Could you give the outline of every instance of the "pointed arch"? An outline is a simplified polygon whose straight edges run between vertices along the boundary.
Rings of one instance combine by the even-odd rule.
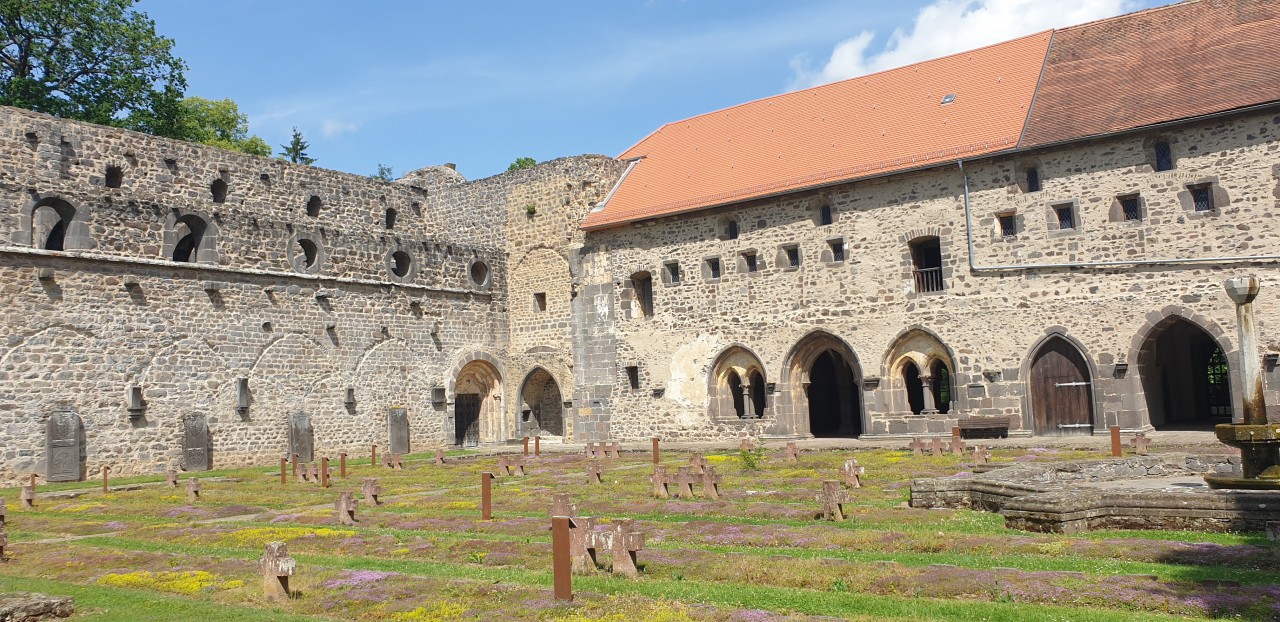
[[[714,421],[729,421],[760,418],[766,411],[765,378],[764,367],[757,355],[745,346],[734,344],[723,350],[712,362],[708,376],[709,416]]]
[[[882,364],[882,376],[888,379],[889,400],[892,411],[901,414],[949,414],[955,399],[954,393],[950,388],[955,386],[957,369],[953,352],[937,334],[927,328],[917,325],[905,329],[890,343]]]
[[[532,368],[525,374],[519,390],[518,419],[515,429],[518,436],[565,436],[565,417],[561,385],[552,372],[539,365]]]
[[[1237,375],[1233,371],[1237,369],[1238,355],[1220,327],[1204,318],[1180,309],[1168,309],[1161,318],[1144,327],[1142,339],[1135,357],[1149,424],[1158,429],[1212,428],[1216,423],[1228,423],[1240,406],[1235,396],[1240,395]]]
[[[780,435],[857,437],[869,429],[861,386],[863,374],[859,359],[851,346],[838,336],[823,330],[815,330],[802,337],[792,348],[784,360],[780,393],[774,400],[779,419],[773,433]]]
[[[474,351],[459,357],[450,374],[446,394],[451,397],[454,411],[452,419],[453,427],[453,441],[462,446],[476,445],[482,442],[494,442],[501,436],[504,425],[502,418],[502,402],[504,395],[503,379],[505,375],[499,361],[493,356],[481,351]]]
[[[1104,426],[1097,416],[1102,410],[1095,387],[1098,372],[1082,343],[1066,333],[1065,329],[1052,328],[1029,349],[1022,367],[1028,390],[1023,399],[1023,427],[1038,436],[1062,436],[1088,434]]]

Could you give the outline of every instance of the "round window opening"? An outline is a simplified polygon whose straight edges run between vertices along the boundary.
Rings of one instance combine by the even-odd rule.
[[[394,275],[398,277],[403,277],[407,275],[412,265],[412,260],[408,253],[401,251],[397,251],[392,254],[392,263],[391,270]]]
[[[470,268],[470,278],[474,285],[479,286],[486,286],[489,275],[489,267],[483,261],[475,261]]]
[[[303,238],[297,241],[299,247],[303,255],[303,266],[309,269],[315,265],[318,255],[318,249],[316,244],[312,240]]]

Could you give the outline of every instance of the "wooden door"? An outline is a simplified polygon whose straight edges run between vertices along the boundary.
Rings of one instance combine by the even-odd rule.
[[[455,398],[455,431],[457,444],[463,446],[478,446],[479,436],[480,394],[458,394]]]
[[[183,469],[187,471],[205,471],[210,469],[209,451],[210,443],[209,432],[205,415],[201,414],[191,414],[184,418],[183,449]]]
[[[1093,406],[1091,377],[1083,357],[1074,346],[1062,339],[1056,337],[1044,345],[1034,359],[1031,368],[1031,397],[1033,416],[1033,427],[1036,435],[1055,436],[1091,434],[1093,426],[1092,410]]]
[[[410,430],[407,409],[398,407],[388,410],[388,428],[390,453],[397,455],[406,455],[410,453]]]
[[[69,410],[53,413],[46,425],[46,482],[81,481],[81,468],[80,417]]]

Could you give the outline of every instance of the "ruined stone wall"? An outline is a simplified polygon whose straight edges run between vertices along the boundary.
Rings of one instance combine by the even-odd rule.
[[[1142,354],[1147,337],[1180,316],[1206,331],[1223,349],[1232,368],[1232,402],[1240,408],[1234,310],[1221,285],[1230,275],[1256,273],[1264,284],[1256,305],[1265,351],[1280,352],[1280,276],[1274,259],[1086,268],[1017,268],[970,272],[965,217],[965,173],[973,215],[975,264],[984,266],[1280,254],[1280,223],[1273,216],[1280,193],[1280,119],[1272,113],[1236,117],[1046,150],[1042,152],[938,168],[590,233],[585,287],[598,287],[605,310],[593,319],[597,331],[617,340],[609,434],[615,437],[723,438],[765,432],[783,436],[807,434],[808,365],[817,350],[847,349],[860,393],[863,433],[881,435],[947,431],[961,415],[1013,415],[1015,434],[1032,430],[1027,378],[1032,357],[1049,335],[1060,335],[1080,351],[1089,366],[1094,428],[1117,421],[1128,430],[1149,427],[1144,391],[1161,383],[1150,377],[1144,389],[1142,361],[1160,354]],[[763,420],[711,421],[708,376],[716,357],[734,344],[759,357],[772,388]],[[902,373],[907,360],[923,366],[939,359],[951,368],[952,405],[948,414],[913,416]],[[940,243],[945,290],[918,294],[910,242],[933,236]],[[641,314],[628,280],[639,271],[654,275],[654,317]],[[1174,171],[1153,172],[1152,143],[1169,140],[1177,159]],[[1196,213],[1188,187],[1208,183],[1217,208]],[[1142,219],[1125,223],[1116,197],[1140,194]],[[1061,230],[1053,206],[1072,205],[1079,226]],[[1028,165],[1039,169],[1044,189],[1031,193],[1023,186]],[[1013,238],[999,235],[997,215],[1014,215],[1018,228]],[[1276,410],[1280,378],[1267,374],[1269,401]],[[678,261],[682,280],[670,284],[664,264]],[[631,389],[624,366],[638,366],[639,388]],[[843,241],[846,259],[836,261],[831,242]],[[720,260],[721,277],[711,278],[708,258]],[[744,253],[754,253],[759,270],[748,273]],[[799,267],[789,267],[788,246],[799,250]],[[740,237],[728,240],[729,219],[738,221]],[[833,224],[822,224],[822,205],[832,207]]]

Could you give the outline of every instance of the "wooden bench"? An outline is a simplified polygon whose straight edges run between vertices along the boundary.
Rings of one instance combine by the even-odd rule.
[[[1009,428],[1011,424],[1010,417],[1004,416],[971,416],[958,419],[957,425],[963,438],[1007,438]]]

